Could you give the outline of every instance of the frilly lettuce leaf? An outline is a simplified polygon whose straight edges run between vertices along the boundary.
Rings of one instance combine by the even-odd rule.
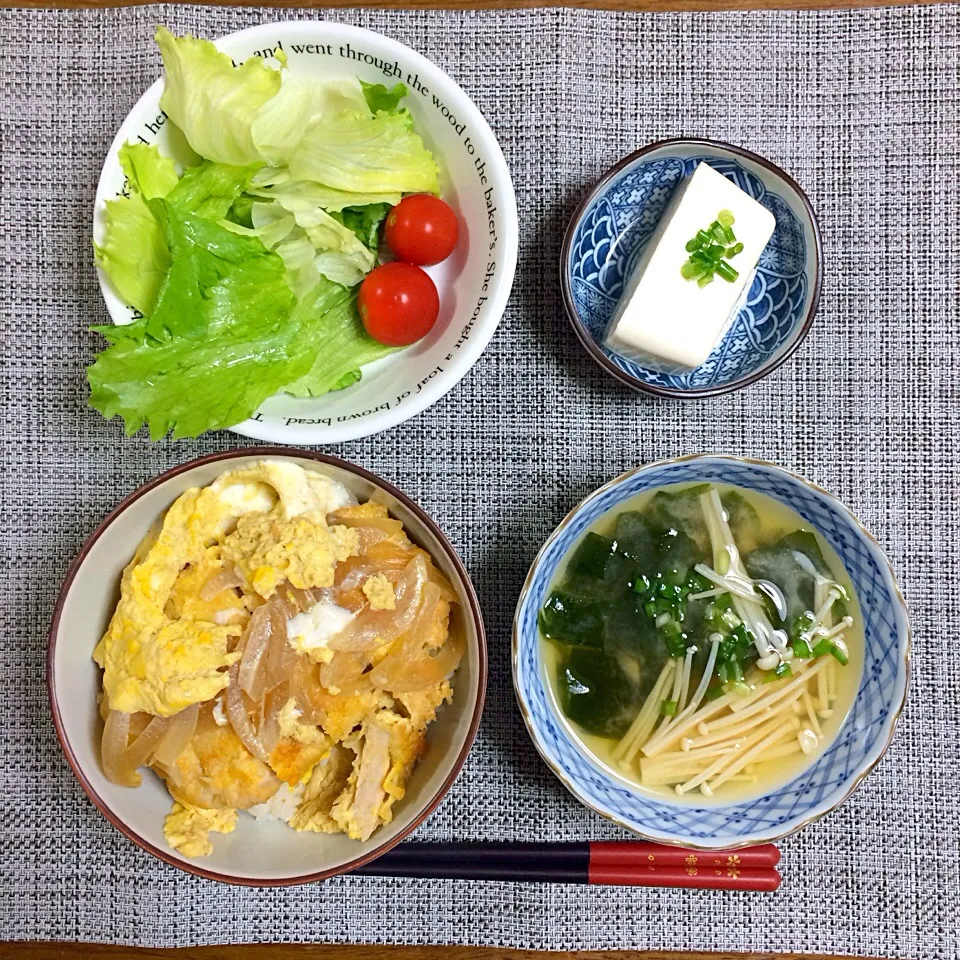
[[[357,266],[361,278],[373,267],[376,259],[375,253],[365,245],[351,229],[318,206],[301,201],[288,199],[276,204],[294,216],[297,225],[303,229],[319,253],[325,251],[341,253]],[[254,222],[256,222],[261,205],[255,205],[253,211]]]
[[[269,163],[280,163],[291,154],[306,129],[317,123],[323,123],[325,118],[342,114],[369,116],[370,112],[361,90],[356,82],[342,81],[320,81],[312,77],[285,72],[279,92],[262,106],[253,121],[251,129],[253,141],[262,159]]]
[[[252,124],[260,108],[280,91],[281,75],[258,57],[250,57],[240,67],[235,67],[230,57],[217,50],[213,43],[190,36],[176,37],[161,25],[155,35],[164,63],[166,79],[160,107],[182,131],[191,147],[204,158],[227,164],[243,166],[258,162],[260,155],[253,141]]]
[[[404,112],[392,114],[381,111],[374,116],[362,116],[346,112],[324,118],[308,127],[286,160],[292,179],[318,182],[339,190],[365,194],[396,192],[440,192],[436,163],[418,135],[412,129]]]
[[[168,200],[156,199],[148,202],[150,209],[162,228],[172,261],[161,286],[155,308],[146,319],[145,330],[148,336],[158,341],[173,337],[197,339],[204,337],[213,310],[230,307],[228,299],[210,303],[217,299],[225,281],[245,263],[269,263],[271,270],[277,270],[282,283],[283,263],[266,250],[258,239],[234,234],[214,222],[180,211]],[[242,313],[243,305],[237,300],[232,306]],[[289,290],[283,300],[293,300]]]
[[[357,236],[364,245],[375,251],[379,246],[379,237],[380,227],[392,208],[393,204],[381,202],[348,207],[338,212],[331,212],[331,216],[340,222]]]
[[[253,203],[251,210],[253,230],[223,222],[223,226],[234,232],[258,237],[264,245],[278,253],[286,264],[289,286],[299,297],[314,286],[321,276],[347,287],[354,287],[375,266],[376,254],[361,238],[357,231],[344,224],[342,214],[332,215],[312,203],[294,198],[288,198],[283,201]],[[372,222],[381,213],[379,208],[372,214],[357,213],[354,219],[359,230],[376,238],[379,221]],[[384,206],[383,217],[389,208]]]
[[[384,204],[389,208],[401,202],[402,195],[399,191],[387,192],[357,193],[339,190],[320,184],[307,181],[294,181],[286,168],[264,167],[253,176],[248,191],[251,195],[270,200],[296,199],[317,205],[329,212],[338,212],[350,207],[361,207]]]
[[[154,440],[172,430],[175,438],[200,435],[203,431],[231,426],[250,416],[265,399],[309,371],[322,336],[324,313],[350,301],[349,291],[325,281],[299,307],[284,279],[284,262],[254,238],[236,236],[212,222],[180,214],[160,199],[150,202],[178,247],[154,315],[130,325],[97,328],[111,343],[88,370],[92,406],[108,418],[120,414],[130,435],[146,423]],[[197,336],[175,335],[158,341],[151,332],[151,327],[178,325],[183,314],[191,315],[190,328]]]
[[[400,102],[409,93],[404,83],[396,83],[391,89],[382,84],[371,84],[360,80],[360,86],[366,103],[371,113],[375,114],[381,111],[392,113],[398,111]]]
[[[156,146],[128,142],[121,147],[118,157],[123,171],[127,178],[129,189],[138,193],[145,199],[149,199],[166,197],[177,185],[179,178],[175,164],[170,158],[162,156]]]
[[[335,389],[342,389],[359,379],[358,368],[390,354],[401,348],[387,346],[374,340],[365,331],[357,309],[355,292],[350,294],[332,310],[317,301],[316,295],[329,281],[323,280],[301,303],[299,309],[308,309],[319,320],[312,329],[313,345],[316,351],[313,363],[308,372],[283,388],[285,392],[297,397],[321,396]]]
[[[126,176],[129,195],[106,201],[104,242],[95,246],[95,261],[106,274],[120,297],[146,316],[154,311],[161,286],[171,264],[171,248],[160,221],[147,200],[164,198],[176,210],[203,218],[218,219],[226,215],[258,167],[236,167],[207,161],[186,170],[179,179],[172,161],[160,155],[156,148],[137,144],[126,144],[120,149],[119,158]]]
[[[362,379],[362,373],[360,369],[356,369],[351,371],[340,378],[335,385],[331,388],[331,392],[342,390],[358,382]]]
[[[186,169],[174,188],[166,195],[166,199],[178,210],[206,219],[219,220],[225,216],[243,192],[260,165],[237,166],[209,161],[205,161],[197,166]]]
[[[170,255],[163,232],[146,201],[138,192],[131,192],[129,196],[122,196],[106,201],[104,219],[105,227],[103,244],[94,244],[95,262],[105,273],[119,296],[142,314],[149,314],[154,308],[159,290],[170,264]]]

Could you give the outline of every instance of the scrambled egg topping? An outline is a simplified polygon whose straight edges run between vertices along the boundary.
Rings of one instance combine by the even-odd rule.
[[[221,625],[232,623],[244,623],[251,611],[250,606],[232,590],[224,590],[209,599],[201,597],[201,591],[208,580],[222,569],[218,547],[207,548],[201,561],[182,570],[175,581],[164,611],[171,619],[209,622]]]
[[[328,587],[333,584],[335,564],[358,552],[358,535],[356,530],[341,526],[328,527],[326,523],[299,516],[286,520],[267,514],[252,514],[239,519],[236,530],[224,541],[223,550],[225,557],[233,561],[258,593],[265,598],[272,596],[279,584],[286,580],[298,588]]]
[[[175,803],[164,821],[164,834],[168,844],[186,857],[198,857],[207,856],[214,851],[208,834],[212,831],[225,834],[233,832],[237,822],[237,811],[233,809],[208,809]]]
[[[311,771],[318,761],[329,752],[330,741],[318,727],[301,722],[302,712],[297,706],[294,698],[289,698],[278,715],[279,738],[269,758],[271,766],[279,778],[289,785],[294,786],[310,776]]]
[[[223,475],[207,489],[189,488],[171,506],[155,539],[149,537],[125,570],[121,582],[121,598],[108,629],[93,655],[104,671],[104,689],[111,709],[129,713],[144,712],[167,718],[190,705],[212,699],[229,684],[226,670],[241,654],[230,652],[232,638],[239,637],[247,611],[228,590],[213,603],[201,601],[185,601],[184,596],[219,570],[223,559],[240,558],[239,567],[262,596],[268,597],[286,576],[298,587],[326,586],[333,582],[333,564],[357,551],[357,531],[326,525],[326,513],[343,505],[345,495],[333,480],[286,462],[267,461]],[[180,576],[188,578],[178,592]]]
[[[94,652],[94,659],[104,670],[104,689],[111,709],[131,713],[141,711],[168,718],[191,704],[212,698],[228,684],[227,674],[222,671],[239,657],[229,652],[228,641],[242,632],[240,626],[188,619],[172,620],[164,610],[183,567],[205,560],[204,532],[206,516],[221,516],[205,490],[189,489],[170,507],[157,538],[143,554],[139,551],[122,575],[120,600],[107,631]]]
[[[368,578],[363,585],[363,592],[369,601],[372,610],[393,610],[396,606],[396,600],[393,586],[384,574],[377,574]]]
[[[281,737],[289,738],[308,745],[320,744],[324,746],[328,743],[327,739],[318,727],[301,723],[302,711],[297,708],[294,698],[289,698],[284,705],[278,716],[278,722]]]
[[[425,730],[453,689],[446,678],[419,691],[393,694],[368,682],[342,692],[322,686],[303,664],[329,661],[337,654],[326,645],[367,604],[376,611],[397,609],[394,580],[419,551],[381,504],[356,504],[346,488],[326,476],[287,462],[266,461],[223,474],[207,488],[186,490],[169,509],[160,526],[146,537],[122,576],[120,602],[93,658],[103,667],[104,709],[141,715],[131,726],[131,738],[154,716],[169,717],[194,704],[201,704],[193,736],[174,761],[150,761],[175,800],[163,827],[168,844],[186,857],[208,856],[213,851],[210,832],[233,832],[239,808],[267,818],[286,820],[296,831],[344,832],[361,841],[392,818],[392,806],[404,795],[406,781],[426,746]],[[297,599],[301,614],[287,615],[284,654],[271,641],[263,660],[270,670],[283,669],[284,656],[301,658],[282,680],[272,679],[260,699],[243,696],[251,728],[237,727],[226,711],[231,666],[242,657],[242,635],[252,612],[275,595],[285,581],[300,591],[324,590],[324,599],[308,608],[309,600]],[[424,650],[440,648],[448,638],[449,601],[439,600],[433,622],[421,625]],[[336,565],[350,559],[378,570],[361,585],[335,586],[350,575]],[[361,554],[358,529],[368,519],[387,535]],[[368,671],[394,648],[386,645],[366,651]],[[307,696],[310,705],[297,703],[297,696]]]

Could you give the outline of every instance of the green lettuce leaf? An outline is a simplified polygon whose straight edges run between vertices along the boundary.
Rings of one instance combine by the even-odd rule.
[[[231,232],[242,236],[257,237],[266,249],[276,250],[278,246],[290,233],[295,227],[295,221],[292,215],[288,214],[259,227],[248,227],[229,220],[221,220],[220,225]],[[311,245],[311,257],[313,251]]]
[[[156,199],[149,202],[150,210],[161,227],[171,258],[170,266],[161,285],[155,308],[145,320],[146,335],[158,341],[179,337],[198,339],[205,337],[213,311],[218,308],[229,309],[230,302],[217,300],[225,282],[246,263],[253,263],[255,269],[266,269],[265,263],[282,277],[284,264],[265,249],[258,238],[235,235],[216,223],[178,210],[169,200]],[[292,300],[292,294],[287,290],[285,300]],[[243,305],[238,302],[232,305],[242,311]]]
[[[208,219],[223,218],[238,199],[257,166],[237,167],[206,161],[185,171],[179,180],[172,162],[158,153],[154,147],[126,144],[119,153],[120,161],[127,176],[131,195],[106,202],[104,241],[102,245],[95,245],[95,261],[104,271],[119,295],[143,315],[154,313],[161,287],[171,263],[171,247],[161,222],[147,200],[164,198],[177,211]]]
[[[355,234],[365,246],[376,252],[379,246],[380,228],[393,206],[387,203],[374,203],[361,206],[353,206],[346,208],[339,212],[332,212],[330,216],[341,223]]]
[[[341,114],[369,116],[370,111],[358,84],[353,81],[323,81],[301,74],[285,73],[279,92],[262,106],[253,121],[251,129],[253,142],[262,158],[270,163],[280,164],[292,153],[306,130],[313,125],[323,123],[326,118]]]
[[[309,372],[319,346],[326,340],[326,313],[336,313],[352,301],[348,291],[325,280],[298,306],[285,281],[283,261],[263,248],[258,239],[236,236],[211,222],[178,214],[163,201],[151,201],[182,248],[177,251],[177,261],[190,260],[190,268],[170,269],[155,315],[130,325],[97,328],[111,343],[88,370],[92,406],[108,418],[121,415],[129,436],[146,423],[154,440],[172,430],[175,439],[231,426],[250,416],[267,397]],[[166,325],[178,310],[200,313],[200,337],[172,336],[163,340],[155,339],[149,328],[159,314]]]
[[[407,87],[401,82],[388,89],[384,84],[370,84],[360,79],[360,85],[366,102],[371,112],[375,114],[381,111],[392,113],[398,110],[400,102],[408,93]]]
[[[103,244],[94,244],[94,261],[104,272],[119,296],[142,314],[149,314],[153,311],[161,285],[170,265],[170,255],[163,232],[152,211],[140,193],[132,192],[128,195],[105,201],[105,227]]]
[[[131,191],[136,191],[145,199],[167,196],[176,186],[179,179],[174,161],[161,155],[156,145],[149,145],[128,142],[121,147],[118,157]]]
[[[277,244],[276,250],[284,259],[291,274],[291,287],[298,293],[312,287],[320,275],[344,286],[351,287],[359,283],[375,264],[377,255],[358,238],[356,233],[323,209],[305,201],[287,198],[284,202],[258,203],[253,206],[251,217],[266,246]],[[308,240],[314,252],[312,263],[307,262],[303,239]],[[281,236],[277,235],[285,223],[293,227]]]
[[[186,169],[174,188],[165,196],[169,203],[180,211],[211,220],[218,220],[226,217],[231,208],[244,191],[252,176],[261,165],[237,166],[209,161],[205,161],[197,166]]]
[[[281,74],[268,67],[260,57],[251,57],[236,68],[230,57],[217,50],[213,43],[190,36],[176,37],[160,25],[155,36],[162,55],[166,76],[160,107],[181,130],[191,147],[204,158],[222,163],[243,166],[257,162],[261,159],[252,137],[252,124],[260,108],[281,90]]]
[[[310,305],[329,282],[324,279],[301,303],[298,309],[309,310],[316,316],[324,311],[313,328],[313,346],[316,351],[313,363],[308,372],[284,387],[285,392],[297,397],[319,397],[335,389],[342,389],[359,379],[356,375],[361,367],[401,349],[384,345],[374,340],[365,331],[357,309],[355,293],[349,292],[347,297],[333,309],[326,308],[324,304],[316,303]]]
[[[321,119],[306,130],[286,161],[293,180],[315,181],[339,190],[365,194],[393,192],[439,192],[437,164],[418,135],[412,130],[403,113],[391,114],[382,111],[374,116],[360,116],[347,112]]]
[[[262,198],[282,202],[286,199],[302,200],[320,207],[331,213],[341,211],[349,207],[358,208],[370,205],[385,204],[389,207],[397,205],[403,197],[399,191],[387,192],[357,193],[339,190],[321,184],[308,181],[294,181],[286,169],[266,167],[253,176],[248,192]]]
[[[347,388],[358,382],[362,379],[362,374],[361,370],[357,369],[346,374],[338,380],[336,384],[331,388],[331,392],[339,391]]]
[[[252,214],[252,207],[257,198],[252,196],[247,193],[243,193],[237,198],[228,211],[225,218],[234,223],[249,228],[253,229]]]

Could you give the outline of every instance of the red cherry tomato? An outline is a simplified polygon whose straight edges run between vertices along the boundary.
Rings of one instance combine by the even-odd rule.
[[[390,211],[386,219],[385,236],[389,248],[399,260],[416,265],[430,265],[438,263],[447,258],[454,250],[458,236],[458,222],[455,213],[443,200],[429,194],[419,194],[406,197]]]
[[[434,282],[420,267],[398,261],[384,264],[371,271],[361,284],[358,296],[358,306],[361,318],[369,335],[381,343],[392,346],[403,346],[411,344],[425,336],[436,322],[439,311],[439,296]]]

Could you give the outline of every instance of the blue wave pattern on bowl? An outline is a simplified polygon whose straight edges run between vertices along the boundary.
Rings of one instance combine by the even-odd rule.
[[[877,557],[880,552],[836,504],[788,474],[768,466],[718,458],[701,458],[692,461],[663,464],[637,473],[591,500],[557,535],[542,556],[518,612],[516,679],[519,695],[526,706],[541,747],[566,780],[589,805],[626,826],[655,838],[677,843],[721,837],[730,845],[760,836],[777,836],[803,825],[834,794],[844,794],[852,777],[870,764],[866,760],[883,749],[906,682],[904,662],[897,640],[907,627]],[[559,563],[581,535],[603,514],[634,495],[664,484],[709,481],[737,484],[764,493],[789,505],[821,533],[839,555],[853,583],[865,618],[865,652],[863,676],[852,710],[833,743],[807,772],[763,797],[735,804],[703,806],[682,804],[667,796],[656,798],[619,782],[581,751],[551,705],[539,659],[537,615],[545,600]]]
[[[799,332],[809,285],[806,270],[806,244],[802,225],[782,198],[767,190],[761,180],[734,161],[714,157],[640,159],[623,170],[586,210],[575,232],[568,265],[575,307],[583,324],[613,363],[625,373],[646,383],[678,389],[698,389],[730,383],[759,367]],[[733,181],[775,215],[776,229],[760,260],[746,302],[723,339],[704,364],[687,374],[673,375],[651,370],[604,348],[601,340],[627,280],[678,186],[704,160]]]

